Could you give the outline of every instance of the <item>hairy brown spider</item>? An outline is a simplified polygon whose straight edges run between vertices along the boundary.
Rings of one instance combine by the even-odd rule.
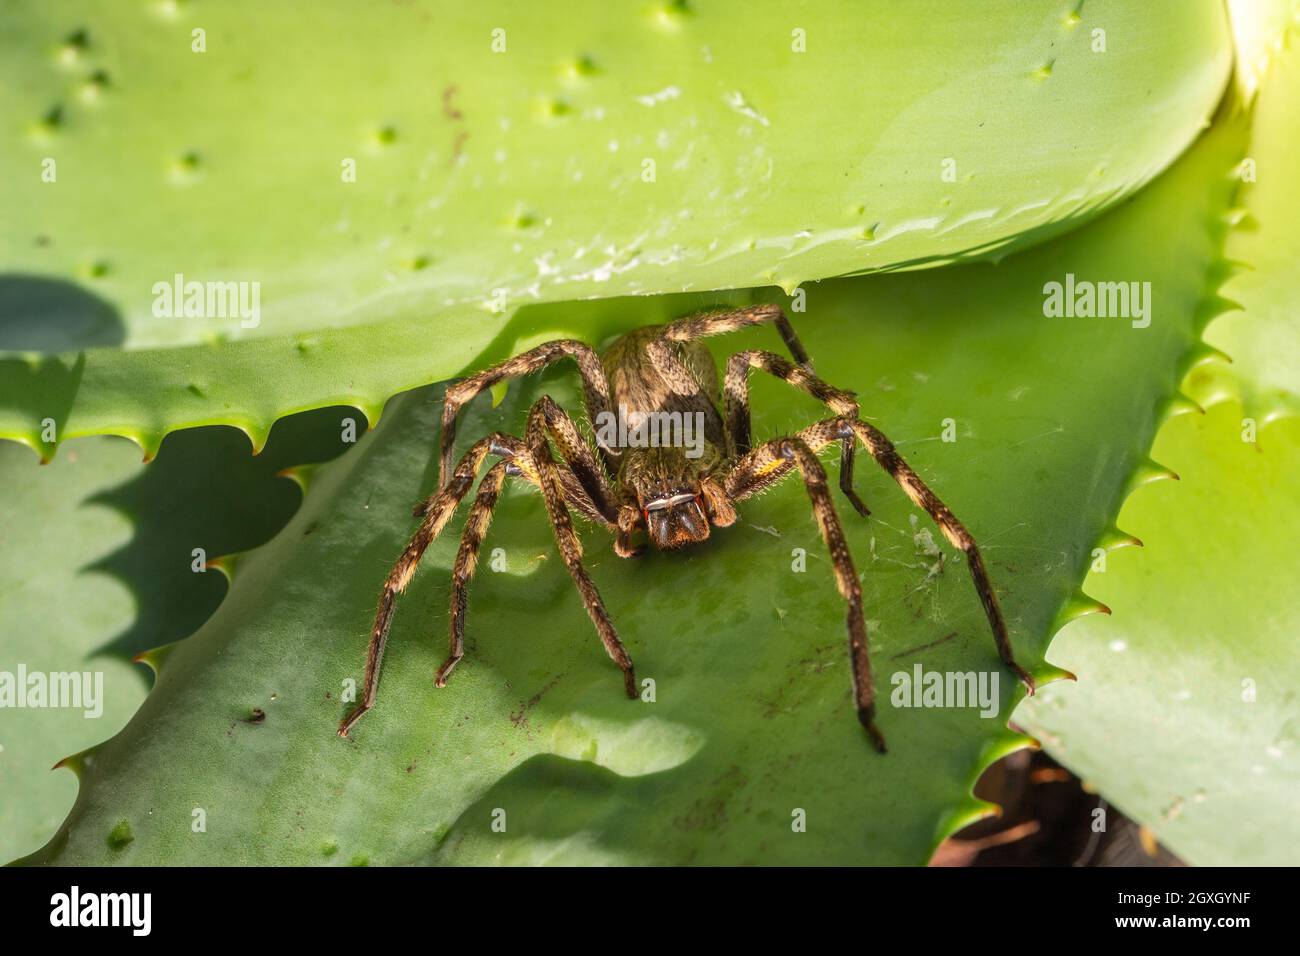
[[[874,724],[875,696],[864,621],[861,588],[817,453],[833,442],[840,442],[840,489],[861,516],[870,513],[852,487],[854,455],[857,440],[936,523],[953,546],[964,551],[1002,661],[1034,693],[1034,679],[1016,663],[1001,610],[976,543],[967,530],[901,458],[885,435],[861,419],[854,394],[831,387],[813,374],[809,359],[783,311],[772,304],[739,309],[698,314],[665,325],[639,328],[615,340],[602,356],[581,341],[557,339],[449,386],[443,405],[439,489],[413,511],[422,521],[384,583],[369,644],[362,701],[342,721],[337,732],[343,737],[375,703],[382,659],[398,593],[408,587],[422,555],[468,493],[486,456],[499,458],[480,482],[453,567],[449,656],[436,674],[436,686],[443,687],[463,654],[467,590],[498,496],[507,477],[520,477],[540,488],[559,550],[609,657],[622,669],[627,696],[638,697],[634,667],[581,560],[582,549],[569,508],[615,533],[614,552],[628,558],[643,551],[632,542],[638,527],[661,550],[706,540],[712,524],[723,528],[736,520],[735,504],[798,471],[802,475],[821,534],[830,553],[838,588],[848,604],[847,627],[853,689],[859,719],[877,751],[885,752],[885,740]],[[509,378],[526,375],[565,357],[575,360],[583,381],[586,408],[592,423],[609,421],[616,409],[629,420],[667,412],[690,417],[704,425],[698,458],[677,445],[621,448],[596,437],[596,452],[566,412],[545,395],[531,407],[523,439],[498,432],[478,440],[452,469],[457,412],[482,390]],[[751,447],[748,372],[758,367],[825,403],[836,415],[794,434]],[[729,357],[721,394],[714,359],[700,339],[768,322],[775,324],[795,362],[766,351],[742,351]],[[553,439],[563,461],[554,460],[549,441]]]

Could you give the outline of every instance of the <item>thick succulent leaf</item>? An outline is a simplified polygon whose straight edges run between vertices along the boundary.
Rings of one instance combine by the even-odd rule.
[[[1148,544],[1141,554],[1125,555],[1089,577],[1087,588],[1114,609],[1114,619],[1078,621],[1053,644],[1053,658],[1080,675],[1078,685],[1055,686],[1017,710],[1014,720],[1040,738],[1051,754],[1091,781],[1126,813],[1154,830],[1168,847],[1195,864],[1296,865],[1300,838],[1293,809],[1300,780],[1300,732],[1296,707],[1297,663],[1294,541],[1300,525],[1295,476],[1300,465],[1300,286],[1296,222],[1300,200],[1291,170],[1300,139],[1294,105],[1300,93],[1300,57],[1294,48],[1272,59],[1255,102],[1249,154],[1258,169],[1255,183],[1246,183],[1227,249],[1245,267],[1223,289],[1244,308],[1217,318],[1206,331],[1207,340],[1228,352],[1232,365],[1216,358],[1193,371],[1186,385],[1191,395],[1211,410],[1205,419],[1172,421],[1160,431],[1154,453],[1181,474],[1181,484],[1142,491],[1123,508],[1122,522]]]
[[[196,426],[227,423],[245,432],[255,452],[261,449],[274,423],[285,413],[343,404],[360,409],[370,425],[376,423],[389,396],[509,356],[518,346],[517,325],[476,312],[463,312],[423,324],[396,322],[275,339],[137,352],[96,348],[73,355],[0,358],[0,438],[10,438],[34,448],[45,462],[53,458],[61,441],[107,433],[130,438],[152,459],[167,434]],[[563,302],[529,310],[528,326],[589,334],[574,324],[572,308]],[[627,309],[621,300],[596,300],[582,305],[581,313],[596,329]],[[726,293],[672,300],[652,300],[638,308],[666,320],[683,300],[710,304],[729,300]]]
[[[387,398],[396,392],[453,375],[493,343],[505,323],[479,312],[442,315],[436,323],[389,322],[350,330],[329,330],[284,338],[159,350],[131,351],[104,348],[69,354],[0,357],[0,436],[27,444],[48,462],[63,440],[107,433],[130,438],[151,458],[171,431],[203,425],[228,424],[246,432],[254,450],[260,450],[274,422],[287,413],[343,404],[359,408],[373,424]]]
[[[326,458],[343,449],[338,417],[355,411],[325,410],[283,421],[264,454],[254,459],[240,435],[226,428],[194,429],[172,437],[155,463],[145,468],[132,444],[108,437],[78,441],[61,460],[41,470],[19,446],[0,443],[0,579],[6,583],[0,601],[0,671],[9,674],[90,673],[92,700],[84,708],[3,709],[0,734],[0,860],[31,852],[47,842],[72,806],[77,788],[67,774],[49,772],[55,762],[120,730],[145,697],[147,670],[129,662],[136,653],[188,636],[214,611],[227,588],[219,569],[194,574],[194,547],[214,557],[261,544],[285,523],[300,499],[292,483],[274,476],[285,465]]]
[[[589,565],[644,677],[655,680],[655,702],[627,701],[558,560],[536,496],[517,488],[503,499],[470,600],[469,655],[446,689],[434,690],[430,677],[443,655],[452,535],[435,543],[397,613],[378,706],[346,741],[334,736],[346,682],[358,680],[377,587],[412,527],[408,508],[435,484],[436,390],[404,394],[357,449],[318,472],[301,509],[280,535],[239,562],[229,596],[211,620],[163,659],[156,688],[121,735],[72,761],[83,782],[75,808],[56,838],[29,862],[833,862],[922,863],[940,838],[988,809],[970,796],[971,783],[992,760],[1024,742],[1004,726],[1017,690],[999,666],[964,565],[880,471],[864,466],[858,483],[874,515],[844,518],[870,604],[877,685],[888,702],[894,673],[924,669],[999,675],[998,712],[983,718],[976,709],[881,707],[891,754],[875,756],[852,715],[844,647],[844,616],[803,490],[790,482],[744,507],[742,521],[695,551],[619,561],[600,531],[585,535]],[[1110,521],[1132,484],[1158,474],[1144,457],[1207,315],[1220,307],[1212,298],[1241,128],[1227,122],[1135,201],[1072,235],[1001,263],[817,284],[798,326],[824,377],[859,392],[866,413],[889,434],[982,541],[1023,661],[1047,680],[1043,648],[1063,621],[1099,607],[1075,590],[1096,543],[1126,543]],[[1155,308],[1145,329],[1126,319],[1047,318],[1043,286],[1070,273],[1099,280],[1150,280]],[[498,409],[482,398],[468,414],[462,435],[519,427],[528,402],[543,390],[572,405],[577,389],[560,371],[513,390]],[[691,298],[627,301],[595,318],[574,307],[563,314],[593,338],[701,304]],[[757,434],[773,435],[825,415],[810,401],[763,380],[754,384]],[[560,330],[558,316],[526,309],[511,324],[520,343]],[[774,341],[770,329],[716,343],[718,351]],[[206,832],[193,832],[194,810],[203,809]],[[958,440],[940,440],[950,418]],[[807,832],[791,829],[802,809]]]
[[[1231,358],[1231,368],[1221,361],[1207,368],[1195,388],[1208,399],[1231,396],[1243,402],[1246,413],[1263,423],[1283,415],[1300,415],[1300,257],[1300,185],[1295,174],[1295,158],[1300,148],[1300,120],[1295,109],[1300,97],[1300,4],[1291,4],[1297,12],[1289,33],[1290,47],[1274,49],[1264,81],[1254,101],[1249,158],[1241,193],[1241,203],[1234,216],[1239,225],[1228,238],[1228,256],[1245,267],[1225,285],[1224,295],[1242,304],[1242,310],[1221,316],[1207,329],[1206,340]]]
[[[1274,57],[1285,47],[1287,34],[1300,22],[1300,5],[1294,0],[1227,0],[1234,50],[1234,88],[1242,102],[1247,103],[1254,99]]]
[[[1220,96],[1232,60],[1228,19],[1220,0],[985,2],[977,7],[915,0],[903,16],[885,6],[750,4],[742,17],[723,2],[568,3],[562,18],[543,4],[415,2],[372,5],[363,18],[344,0],[108,5],[92,0],[10,0],[0,13],[0,112],[7,118],[0,167],[6,217],[0,236],[9,312],[40,323],[33,345],[45,353],[113,343],[135,348],[268,336],[396,319],[426,321],[443,308],[778,284],[941,261],[1040,236],[1127,194],[1170,163],[1196,135]],[[178,276],[191,282],[260,282],[259,314],[174,318],[154,287]],[[59,305],[33,307],[32,282],[54,283]]]
[[[0,855],[5,859],[35,850],[50,838],[73,803],[77,788],[67,775],[48,772],[53,764],[73,750],[89,747],[123,726],[145,697],[146,684],[126,660],[94,657],[105,637],[130,627],[134,609],[131,594],[120,581],[84,572],[85,565],[125,545],[131,536],[131,517],[109,509],[76,506],[97,493],[129,479],[141,465],[130,444],[105,437],[84,444],[51,468],[49,481],[34,481],[32,456],[14,444],[0,444],[0,471],[5,489],[0,498],[0,577],[5,583],[0,599],[0,672],[17,676],[20,666],[33,673],[94,671],[102,675],[97,705],[86,709],[4,709],[0,715]]]
[[[1120,513],[1124,526],[1145,541],[1145,549],[1111,558],[1104,573],[1090,574],[1086,587],[1114,610],[1113,618],[1079,620],[1052,643],[1052,658],[1078,674],[1078,684],[1048,686],[1037,700],[1016,710],[1015,721],[1036,736],[1050,753],[1096,787],[1124,813],[1151,828],[1165,846],[1196,865],[1295,865],[1300,862],[1300,831],[1294,812],[1300,784],[1300,722],[1295,694],[1300,672],[1294,641],[1300,621],[1295,600],[1295,541],[1300,529],[1294,478],[1300,466],[1300,427],[1293,417],[1275,423],[1254,443],[1242,441],[1242,408],[1226,401],[1202,416],[1183,416],[1162,428],[1154,450],[1183,480],[1139,491]]]

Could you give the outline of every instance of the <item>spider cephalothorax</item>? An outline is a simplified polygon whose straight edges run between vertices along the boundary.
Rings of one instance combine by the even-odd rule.
[[[498,458],[480,481],[454,564],[450,616],[450,654],[435,678],[441,688],[463,655],[468,586],[504,480],[518,477],[540,488],[561,555],[609,656],[621,668],[628,697],[638,697],[633,665],[582,562],[582,553],[570,509],[614,533],[614,551],[627,558],[642,552],[641,535],[657,548],[671,550],[707,539],[711,526],[724,527],[736,521],[735,504],[798,471],[802,477],[846,603],[851,674],[857,713],[875,748],[884,752],[884,740],[874,723],[875,707],[861,589],[817,452],[836,442],[840,445],[840,490],[861,515],[869,513],[852,487],[854,451],[859,441],[916,505],[929,514],[952,545],[964,552],[1002,660],[1033,693],[1034,679],[1015,662],[1002,613],[974,538],[900,457],[884,434],[860,419],[856,398],[818,379],[785,314],[774,305],[698,314],[666,325],[636,329],[614,341],[602,355],[574,339],[549,342],[448,387],[443,405],[439,489],[414,510],[421,523],[384,583],[370,640],[362,700],[338,727],[342,737],[375,702],[381,662],[397,595],[407,587],[422,555],[468,494],[486,457]],[[496,432],[477,441],[453,467],[455,424],[460,407],[499,381],[536,371],[566,356],[578,364],[593,435],[585,438],[569,415],[546,395],[531,407],[523,438]],[[759,368],[820,400],[836,414],[799,432],[751,446],[747,373]],[[774,323],[795,361],[764,351],[743,351],[730,356],[722,384],[703,338],[763,323]]]

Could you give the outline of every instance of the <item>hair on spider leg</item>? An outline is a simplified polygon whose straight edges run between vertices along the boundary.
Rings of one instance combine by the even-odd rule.
[[[904,460],[882,432],[861,418],[856,393],[829,385],[814,374],[809,357],[783,311],[773,304],[702,312],[662,325],[637,328],[612,340],[600,353],[576,339],[550,341],[456,382],[446,390],[442,407],[438,488],[413,510],[420,523],[383,584],[368,646],[362,699],[338,726],[344,737],[376,702],[380,670],[398,595],[407,587],[422,556],[470,492],[487,458],[495,459],[476,490],[453,565],[448,656],[434,680],[442,688],[464,656],[469,586],[497,504],[508,481],[524,481],[540,492],[555,543],[607,655],[622,671],[626,695],[637,698],[634,665],[584,564],[574,513],[613,535],[613,550],[619,557],[635,557],[648,549],[671,551],[705,542],[714,528],[737,522],[739,504],[797,473],[804,486],[845,607],[849,666],[857,716],[873,749],[885,753],[885,738],[875,723],[876,701],[863,607],[862,589],[820,457],[839,449],[839,491],[862,517],[870,513],[853,488],[855,453],[860,444],[915,504],[929,515],[952,546],[963,551],[1002,662],[1034,693],[1034,680],[1014,659],[1006,623],[974,538]],[[545,393],[531,407],[522,437],[498,432],[478,440],[453,464],[458,411],[482,391],[563,360],[574,362],[582,383],[586,430]],[[753,444],[748,375],[757,369],[824,403],[834,415],[789,435]],[[623,445],[594,437],[616,409],[620,415],[686,417],[701,424],[702,439],[689,451],[681,444]],[[759,349],[733,353],[721,375],[704,339],[744,328],[774,325],[792,358]]]

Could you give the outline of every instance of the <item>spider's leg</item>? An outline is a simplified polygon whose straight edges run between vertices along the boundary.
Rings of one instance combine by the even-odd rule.
[[[782,457],[778,452],[775,441],[769,441],[754,448],[735,461],[725,480],[724,490],[734,503],[748,498],[785,479],[798,466],[794,460]],[[816,454],[832,443],[842,440],[844,431],[853,432],[846,419],[832,418],[817,423],[798,432],[796,437],[812,448]]]
[[[582,563],[582,547],[565,500],[560,471],[551,454],[546,438],[546,414],[543,399],[534,405],[529,414],[525,438],[527,449],[538,475],[545,506],[552,525],[558,549],[608,655],[623,671],[626,694],[632,699],[638,696],[633,662],[614,628],[597,589]]]
[[[824,420],[800,432],[797,437],[816,451],[849,433],[855,434],[886,471],[898,482],[910,499],[934,520],[950,543],[966,554],[975,588],[990,624],[1000,658],[1018,677],[1032,696],[1036,688],[1034,678],[1016,662],[1001,609],[976,542],[967,529],[905,462],[888,439],[871,425],[856,419],[837,418]],[[726,491],[735,500],[742,500],[766,488],[785,477],[794,466],[774,453],[769,444],[758,447],[738,461],[727,478]]]
[[[793,357],[800,367],[811,373],[811,365],[806,352],[781,308],[774,305],[757,305],[739,309],[701,312],[666,324],[646,344],[646,354],[651,364],[671,393],[689,409],[703,402],[703,411],[712,418],[716,414],[715,401],[717,394],[716,370],[710,357],[706,374],[684,355],[684,347],[701,339],[767,323],[775,324]],[[718,421],[721,437],[727,444],[730,458],[737,456],[726,421]]]
[[[464,630],[469,583],[476,569],[479,550],[491,522],[494,509],[512,463],[503,459],[488,470],[480,484],[462,535],[452,574],[452,591],[450,604],[449,641],[449,655],[436,674],[435,685],[440,688],[445,686],[449,676],[464,654]]]
[[[345,737],[352,727],[375,703],[382,660],[395,607],[396,596],[405,590],[414,575],[422,555],[443,529],[471,487],[480,465],[489,453],[510,459],[519,445],[519,439],[495,433],[475,443],[458,464],[447,486],[431,498],[422,512],[423,519],[387,577],[382,589],[368,647],[362,700],[340,723],[338,734]]]
[[[856,433],[870,453],[916,505],[926,511],[952,545],[966,554],[973,581],[991,627],[1001,661],[1016,674],[1031,696],[1035,691],[1035,682],[1032,676],[1017,663],[1009,640],[1008,631],[996,594],[991,584],[979,549],[972,535],[941,500],[932,492],[903,459],[886,436],[868,423],[858,420],[844,422]]]
[[[753,368],[763,370],[822,402],[840,416],[858,419],[860,406],[852,394],[832,387],[807,370],[771,352],[751,350],[736,353],[728,359],[724,381],[724,412],[733,457],[743,455],[750,450],[751,434],[748,373]],[[841,453],[839,485],[841,491],[860,515],[867,516],[870,512],[853,487],[854,454],[856,445],[856,438],[850,433],[841,438]]]
[[[540,477],[531,457],[519,441],[512,457],[501,461],[488,470],[480,484],[463,532],[453,568],[450,608],[448,657],[436,674],[435,685],[440,688],[445,686],[450,675],[464,655],[464,634],[470,582],[476,570],[479,552],[507,477],[518,477],[540,487]],[[613,531],[616,526],[606,521],[589,497],[578,477],[566,463],[554,463],[565,500],[595,522],[604,524]],[[543,402],[555,405],[548,397]]]
[[[599,512],[598,521],[613,529],[617,523],[619,506],[605,470],[594,454],[589,444],[583,439],[574,422],[567,412],[548,396],[543,395],[536,403],[544,418],[547,429],[559,448],[565,463],[581,485],[583,491]],[[573,495],[566,494],[566,500],[573,501]]]
[[[738,309],[707,312],[677,320],[665,326],[662,333],[664,339],[676,342],[685,342],[739,330],[744,328],[767,323],[774,323],[791,354],[799,365],[811,370],[811,364],[808,356],[783,310],[778,305],[762,304]]]
[[[538,346],[490,368],[476,373],[449,386],[446,391],[441,419],[439,487],[445,487],[450,479],[457,415],[461,407],[483,390],[503,380],[535,372],[565,357],[574,358],[583,381],[585,402],[590,419],[597,422],[597,416],[610,410],[610,389],[599,358],[592,348],[577,340],[556,340]]]
[[[858,716],[874,747],[882,754],[886,749],[884,738],[875,725],[875,694],[863,611],[861,585],[827,486],[825,472],[812,447],[799,436],[772,440],[754,450],[727,479],[727,490],[744,487],[749,472],[776,472],[783,463],[786,475],[795,466],[801,472],[822,536],[830,555],[838,589],[848,604],[847,618],[848,646],[854,694]]]
[[[570,452],[568,442],[557,436],[564,458],[557,466],[565,500],[586,518],[612,531],[616,530],[616,507],[608,503],[613,500],[613,493],[601,467],[579,434],[571,419],[557,407],[568,426],[566,437],[576,451]],[[514,459],[529,460],[522,441],[512,436],[498,435],[498,448],[507,450]],[[423,517],[439,498],[442,490],[438,490],[413,508],[414,517]],[[587,474],[596,476],[585,483],[574,470],[575,461]],[[534,484],[538,483],[534,473],[526,471],[521,474]],[[583,462],[576,459],[584,450],[587,454]]]

